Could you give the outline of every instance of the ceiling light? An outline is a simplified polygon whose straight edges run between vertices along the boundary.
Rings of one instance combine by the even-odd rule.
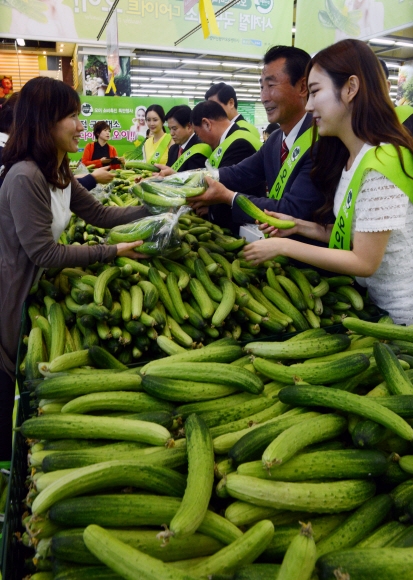
[[[256,87],[257,89],[258,85],[258,81],[257,83],[253,83],[247,82],[242,81],[242,85],[245,86],[252,87]]]
[[[223,61],[221,65],[226,66],[238,68],[259,68],[259,65],[257,65],[252,63],[238,62],[227,61]]]
[[[130,76],[131,80],[146,81],[147,79],[147,81],[151,80],[150,77],[140,77]]]
[[[385,45],[394,45],[395,43],[395,41],[386,39],[375,38],[369,40],[369,43]]]
[[[293,34],[296,33],[296,28],[294,27],[293,26],[292,31]]]
[[[64,47],[64,44],[61,44],[60,47]]]
[[[63,49],[61,47],[60,52],[63,52]]]
[[[237,73],[233,75],[235,79],[236,78],[242,78],[255,80],[259,81],[260,77],[258,75],[250,74]]]
[[[164,62],[179,63],[180,61],[180,59],[169,58],[163,57],[138,57],[139,60],[144,61]]]
[[[161,73],[165,72],[161,69],[143,68],[138,68],[132,67],[131,70],[132,73],[141,73],[146,74],[151,73],[155,74],[156,73]]]
[[[209,72],[200,72],[199,74],[202,76],[219,77],[228,78],[232,78],[233,75],[229,73],[223,73],[216,71],[211,71]]]
[[[401,65],[397,63],[390,62],[386,62],[386,63],[388,67],[389,68],[393,68],[397,69],[401,68]]]
[[[413,43],[409,42],[396,41],[398,42],[394,43],[398,46],[411,47],[413,47]]]
[[[21,50],[18,50],[18,53],[21,53]]]
[[[195,60],[187,59],[182,59],[181,62],[185,64],[192,64],[199,65],[199,64],[203,65],[220,66],[222,63],[220,61],[216,61],[199,59]]]
[[[43,54],[46,55],[46,51],[43,51]]]
[[[192,75],[196,76],[200,73],[197,71],[192,71],[181,69],[174,69],[170,70],[164,70],[165,75],[166,74],[170,74],[175,75],[173,74],[182,75]]]
[[[146,80],[149,80],[159,82],[170,83],[171,81],[171,79],[167,77],[150,77],[152,78]],[[179,81],[183,80],[181,79],[175,79],[173,80]],[[143,79],[143,77],[140,77],[140,79]]]
[[[17,45],[20,46],[25,46],[25,40],[21,38],[17,38],[16,41]]]
[[[396,75],[390,75],[388,78],[388,79],[393,80],[398,80],[399,77]]]
[[[194,82],[200,84],[211,84],[211,82],[210,80],[198,79],[183,79],[181,80],[185,83],[190,83]]]
[[[159,84],[155,84],[143,83],[139,86],[143,87],[152,88],[157,88],[164,89],[165,87],[165,85]]]

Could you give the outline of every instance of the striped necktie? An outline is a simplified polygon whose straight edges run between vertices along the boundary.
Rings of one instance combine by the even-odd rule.
[[[282,143],[280,155],[281,166],[284,163],[288,155],[289,151],[289,150],[286,144],[286,140],[284,139]]]
[[[182,146],[180,146],[178,152],[178,158],[181,156],[184,150]]]

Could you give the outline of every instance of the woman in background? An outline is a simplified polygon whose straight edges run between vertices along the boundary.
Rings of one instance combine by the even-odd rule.
[[[121,166],[117,163],[111,164],[111,159],[118,158],[116,149],[108,143],[111,131],[110,126],[104,121],[98,121],[94,126],[93,132],[95,137],[95,141],[86,145],[82,158],[82,163],[87,166],[92,165],[92,164],[97,168],[110,164],[113,169],[119,168]],[[123,164],[124,162],[124,158],[119,158]]]
[[[367,288],[370,297],[376,305],[389,312],[396,323],[413,324],[413,138],[399,121],[389,95],[383,70],[377,58],[366,43],[348,38],[317,53],[309,63],[307,74],[309,97],[306,110],[312,113],[319,138],[312,175],[314,181],[325,196],[324,206],[316,213],[317,223],[291,218],[296,224],[291,230],[276,230],[264,224],[261,228],[273,237],[255,242],[245,247],[245,258],[257,264],[277,255],[283,255],[331,271],[354,276],[361,285]],[[284,237],[295,233],[329,243],[329,249],[301,243]],[[334,226],[325,222],[325,217],[332,208],[336,217]],[[288,216],[271,214],[284,220]]]
[[[166,133],[163,126],[165,122],[165,115],[164,110],[161,105],[154,104],[147,108],[145,117],[150,133],[150,135],[144,143],[145,162],[153,164],[158,163],[166,165],[168,156],[168,150],[172,143],[170,134]]]
[[[72,212],[87,222],[99,227],[110,228],[148,215],[143,207],[119,207],[103,206],[70,173],[68,154],[76,152],[83,127],[79,120],[80,100],[77,92],[64,83],[48,77],[38,77],[27,82],[21,90],[16,104],[9,138],[3,151],[4,179],[0,192],[0,438],[0,461],[11,460],[12,414],[15,389],[15,371],[22,306],[35,279],[40,276],[43,268],[84,267],[95,262],[111,262],[116,256],[143,257],[134,250],[141,242],[110,245],[63,245],[58,243],[60,235],[68,225]]]

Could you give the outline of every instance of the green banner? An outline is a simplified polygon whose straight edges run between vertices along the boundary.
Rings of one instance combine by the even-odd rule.
[[[134,149],[134,143],[138,136],[146,134],[146,125],[142,121],[140,113],[145,111],[148,106],[154,103],[154,99],[146,97],[120,97],[116,98],[102,97],[81,96],[81,112],[79,117],[84,127],[79,143],[79,153],[70,155],[71,159],[81,159],[86,143],[94,141],[93,128],[95,123],[102,120],[107,122],[111,128],[111,138],[109,143],[116,148],[118,155],[122,156],[126,152]],[[183,98],[157,98],[155,103],[162,106],[166,112],[175,105],[188,104],[188,100]]]
[[[243,57],[261,57],[269,47],[275,44],[292,44],[293,0],[239,0],[239,2],[217,17],[220,35],[204,39],[202,29],[195,33],[179,45],[179,50],[201,53],[231,55]],[[106,18],[111,5],[110,0],[30,0],[29,2],[15,1],[0,4],[0,36],[30,38],[41,40],[70,41],[80,43],[96,42],[97,36]],[[117,9],[119,32],[119,47],[132,47],[166,49],[175,50],[174,43],[200,23],[198,3],[184,15],[184,0],[123,0]],[[214,12],[225,6],[230,0],[213,0]]]
[[[313,54],[327,46],[345,38],[357,38],[363,40],[378,37],[390,32],[413,24],[413,12],[411,0],[310,0],[297,0],[296,27],[295,45]]]

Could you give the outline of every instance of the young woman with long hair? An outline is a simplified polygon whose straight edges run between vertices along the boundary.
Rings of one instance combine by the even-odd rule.
[[[388,311],[397,323],[413,324],[413,139],[397,118],[394,107],[389,97],[385,77],[380,63],[367,44],[348,38],[319,52],[312,58],[307,71],[309,94],[307,110],[313,114],[316,132],[320,135],[312,173],[313,180],[325,197],[325,203],[315,215],[316,222],[309,222],[278,214],[273,216],[295,220],[295,227],[290,230],[277,230],[264,224],[261,228],[272,237],[252,243],[244,249],[245,258],[257,264],[276,255],[284,255],[330,271],[356,276],[359,283],[367,288],[370,298],[380,307]],[[329,248],[321,248],[287,239],[293,232],[329,243]],[[326,224],[324,218],[332,208],[336,217],[335,224]]]
[[[37,77],[26,83],[20,92],[15,108],[10,136],[3,150],[4,178],[0,193],[0,461],[11,459],[12,411],[14,400],[14,378],[21,312],[32,285],[42,268],[85,266],[97,262],[109,262],[117,256],[142,257],[133,250],[141,243],[87,246],[66,246],[58,243],[59,237],[67,225],[73,212],[87,222],[100,227],[108,228],[144,217],[148,213],[142,208],[126,208],[103,206],[74,178],[70,170],[67,153],[76,152],[83,127],[79,120],[80,100],[78,94],[63,82],[46,77]]]
[[[164,130],[165,116],[164,109],[159,105],[155,104],[148,107],[145,114],[146,123],[150,131],[150,135],[144,143],[144,149],[145,159],[147,163],[156,164],[154,163],[166,164],[168,156],[168,150],[172,143],[171,135]]]

